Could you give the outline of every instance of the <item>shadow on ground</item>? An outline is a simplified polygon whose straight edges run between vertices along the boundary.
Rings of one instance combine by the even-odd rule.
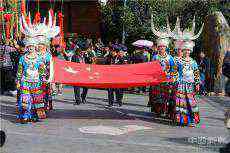
[[[88,104],[100,105],[104,105],[103,106],[108,104],[108,99],[95,97],[87,97],[87,99],[86,99]],[[74,99],[67,99],[59,100],[61,99],[56,99],[53,101],[67,103],[73,104],[75,102]],[[130,103],[123,103],[123,105],[130,106],[144,107],[148,107],[145,105]],[[103,104],[99,102],[92,102],[91,100],[106,102],[106,103]]]
[[[106,110],[72,110],[60,109],[56,109],[51,112],[50,112],[48,116],[49,118],[60,119],[112,119],[129,120],[135,120],[135,118],[133,117],[128,116]]]
[[[107,99],[101,98],[87,97],[87,99],[89,99],[86,104],[89,104],[97,106],[96,107],[105,109],[107,110],[97,110],[97,112],[94,110],[72,110],[76,113],[81,113],[77,115],[73,113],[71,117],[70,113],[67,117],[74,118],[78,118],[97,119],[137,119],[142,120],[148,122],[154,122],[160,124],[169,125],[174,126],[175,125],[171,120],[160,117],[158,117],[154,116],[154,114],[150,112],[142,111],[127,109],[120,107],[114,107],[110,108],[106,107],[106,103],[97,102],[93,102],[89,100],[104,101],[108,100]],[[58,102],[69,103],[73,104],[74,102],[71,101],[71,99],[66,99],[62,100],[54,100]],[[123,105],[132,106],[146,107],[147,106],[136,104],[130,103],[126,103]],[[55,116],[59,116],[57,113]],[[88,112],[83,112],[86,111]]]
[[[133,110],[120,107],[115,107],[111,108],[105,107],[107,105],[102,103],[92,102],[88,101],[87,104],[90,104],[98,106],[103,109],[98,110],[86,109],[82,110],[76,109],[55,109],[50,112],[49,111],[48,118],[61,119],[111,119],[118,120],[116,119],[123,120],[136,120],[136,119],[148,122],[152,122],[167,125],[174,125],[172,121],[166,119],[154,117],[153,113],[144,111]],[[1,118],[5,120],[7,120],[13,123],[16,123],[16,121],[15,102],[5,101],[1,101]],[[57,100],[56,98],[55,102],[58,102],[69,103],[73,104],[73,102],[69,100]],[[97,100],[99,99],[98,97]]]

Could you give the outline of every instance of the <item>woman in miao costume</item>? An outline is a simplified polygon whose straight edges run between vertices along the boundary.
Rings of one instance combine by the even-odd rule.
[[[174,99],[176,102],[175,106],[174,109],[174,121],[178,121],[176,119],[176,114],[178,114],[179,106],[180,108],[180,103],[177,102],[179,101],[176,101],[176,94],[178,94],[177,90],[177,86],[182,82],[183,72],[182,74],[183,66],[183,48],[184,42],[182,34],[182,31],[180,29],[180,20],[181,19],[177,18],[175,29],[174,28],[172,39],[173,37],[174,43],[174,51],[176,52],[176,56],[174,57],[175,67],[175,80],[176,78],[174,89]]]
[[[36,48],[37,42],[32,38],[27,37],[25,41],[26,49],[26,54],[20,58],[18,66],[17,79],[16,83],[17,83],[18,94],[16,106],[17,117],[17,121],[21,123],[26,123],[32,121],[37,121],[39,117],[43,118],[46,116],[43,107],[44,109],[43,96],[43,92],[41,89],[44,71],[44,64],[41,59],[38,55],[36,51]],[[38,107],[41,109],[36,109],[36,107]]]
[[[40,23],[36,25],[38,29],[41,29],[40,34],[40,35],[35,37],[38,42],[37,48],[45,64],[45,79],[42,86],[44,93],[44,102],[46,111],[51,110],[52,110],[53,106],[52,103],[51,86],[49,82],[47,82],[49,78],[50,74],[49,75],[50,69],[50,61],[52,60],[52,56],[50,52],[50,44],[51,40],[50,39],[58,35],[60,31],[60,29],[57,25],[56,27],[56,17],[52,18],[51,13],[49,10],[49,18],[47,26],[45,23],[45,18],[43,23]]]
[[[183,47],[183,48],[182,69],[181,66],[178,70],[179,76],[177,80],[175,100],[176,100],[176,120],[179,125],[185,125],[194,126],[199,123],[200,119],[199,118],[199,110],[197,102],[196,95],[199,91],[199,71],[198,66],[195,60],[190,57],[190,54],[193,50],[194,45],[195,45],[193,41],[194,39],[198,38],[202,31],[203,25],[202,27],[197,35],[194,35],[195,26],[195,22],[193,19],[193,26],[192,31],[185,30],[180,37],[180,41],[184,40]]]
[[[184,54],[182,72],[182,79],[178,82],[177,86],[176,97],[176,110],[177,112],[176,116],[177,122],[181,125],[189,125],[194,126],[194,125],[199,123],[199,109],[197,104],[196,95],[199,91],[199,82],[200,84],[199,75],[199,71],[198,66],[195,60],[194,60],[190,57],[190,53],[192,52],[194,44],[194,42],[190,41],[188,41],[184,43],[184,45],[183,50]]]
[[[37,38],[35,38],[41,34],[41,29],[39,29],[36,25],[32,25],[30,15],[29,13],[29,20],[28,25],[23,15],[20,19],[20,29],[23,34],[25,34],[25,43],[28,53],[21,57],[19,61],[17,76],[17,86],[18,90],[17,105],[16,109],[17,111],[17,121],[23,123],[33,121],[37,121],[38,119],[42,119],[46,118],[45,108],[44,101],[43,103],[44,96],[42,88],[42,85],[45,80],[45,66],[42,58],[38,53],[36,49],[37,43],[38,45]]]
[[[168,47],[170,40],[171,34],[172,34],[169,26],[168,19],[167,22],[167,26],[166,31],[156,31],[154,26],[153,24],[152,17],[151,20],[151,27],[154,34],[159,37],[157,41],[158,49],[159,52],[155,55],[153,56],[153,60],[158,60],[160,63],[163,69],[163,70],[166,74],[167,79],[172,79],[172,82],[174,79],[174,67],[175,65],[173,57],[166,52],[166,48]],[[152,96],[153,98],[151,100],[151,107],[152,111],[158,115],[162,115],[161,114],[165,115],[167,114],[169,110],[170,100],[172,99],[171,95],[172,89],[171,83],[167,82],[164,82],[157,86],[154,86],[152,90]]]

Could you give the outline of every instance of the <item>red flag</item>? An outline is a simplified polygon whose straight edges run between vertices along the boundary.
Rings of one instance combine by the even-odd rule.
[[[152,62],[137,64],[115,65],[101,65],[87,64],[83,64],[72,62],[61,60],[57,58],[53,58],[52,65],[52,73],[51,82],[56,82],[68,85],[85,87],[100,88],[126,88],[131,87],[142,86],[155,85],[167,80],[166,79],[165,74],[162,69],[159,62],[156,61]]]

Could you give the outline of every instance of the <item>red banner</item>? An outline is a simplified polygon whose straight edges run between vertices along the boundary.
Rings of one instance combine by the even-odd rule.
[[[158,61],[138,64],[114,65],[106,65],[84,64],[77,63],[61,60],[57,58],[53,58],[52,65],[51,82],[56,82],[68,85],[84,87],[101,88],[123,88],[143,86],[154,85],[158,84],[164,81],[167,81],[164,73]]]

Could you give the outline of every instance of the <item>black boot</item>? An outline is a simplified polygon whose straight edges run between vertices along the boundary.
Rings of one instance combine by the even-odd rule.
[[[122,102],[118,102],[118,106],[121,107],[122,106]]]
[[[81,101],[75,101],[74,105],[80,105]]]
[[[83,95],[82,93],[81,95],[81,101],[84,105],[86,102],[86,100],[84,96]]]

